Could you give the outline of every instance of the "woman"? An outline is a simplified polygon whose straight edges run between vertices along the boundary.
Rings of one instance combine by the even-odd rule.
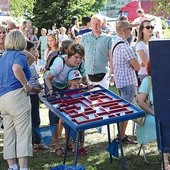
[[[57,34],[53,33],[51,33],[47,35],[47,49],[46,49],[44,54],[44,58],[47,62],[49,56],[52,52],[56,51],[57,54],[59,50],[59,42]]]
[[[75,40],[78,35],[79,31],[79,27],[78,18],[79,17],[76,16],[72,17],[71,22],[71,26],[69,32],[70,35],[68,36],[72,36],[68,38],[70,38],[74,40]]]
[[[2,25],[0,25],[0,55],[1,57],[3,53],[5,48],[4,47],[4,43],[7,31],[5,27]],[[1,111],[0,114],[0,127],[4,128],[3,127],[2,119],[1,115]]]
[[[152,36],[154,27],[151,25],[151,21],[147,20],[143,20],[145,21],[142,21],[140,26],[139,29],[138,40],[136,46],[136,52],[138,56],[138,58],[141,68],[138,73],[138,76],[141,82],[142,82],[143,79],[147,76],[146,65],[148,63],[149,59],[149,54],[148,43],[150,39]]]
[[[27,94],[31,91],[32,87],[30,86],[28,82],[31,76],[31,73],[28,65],[26,56],[21,51],[25,50],[26,45],[26,41],[24,35],[18,30],[11,30],[7,35],[5,39],[5,44],[4,46],[6,50],[0,58],[0,64],[1,68],[0,77],[0,109],[2,114],[4,126],[4,150],[3,155],[9,166],[9,169],[18,170],[17,162],[16,157],[18,159],[20,170],[28,170],[28,156],[32,156],[32,139],[31,126],[32,128],[31,121],[31,107],[30,98]]]
[[[143,136],[146,132],[146,134],[151,137],[148,137],[152,140],[150,142],[156,139],[156,134],[155,121],[155,117],[152,115],[155,115],[154,110],[153,95],[151,77],[151,72],[150,61],[149,61],[146,68],[147,68],[147,71],[148,77],[145,77],[143,80],[139,89],[139,93],[137,96],[138,104],[147,114],[144,124],[138,127],[137,128],[137,138],[140,136],[143,138],[142,140],[144,140],[145,137]],[[166,153],[164,153],[165,166],[165,170],[170,170],[170,167],[168,159],[168,154]],[[150,125],[147,125],[148,124]],[[139,136],[138,135],[139,133]]]
[[[85,53],[84,49],[81,45],[77,44],[73,44],[69,46],[67,54],[68,55],[63,58],[61,57],[57,57],[54,61],[51,67],[50,66],[50,70],[48,73],[46,78],[45,79],[46,84],[48,88],[50,96],[51,95],[57,91],[62,91],[68,88],[68,74],[70,70],[73,70],[78,68],[84,57]],[[53,136],[54,141],[55,145],[55,152],[58,156],[62,156],[63,155],[63,151],[62,150],[59,146],[57,135],[58,134],[53,134],[56,136]],[[55,125],[58,124],[59,120],[59,119],[54,113],[50,111],[49,114],[50,123],[51,125]],[[81,69],[81,73],[84,77],[84,69]]]

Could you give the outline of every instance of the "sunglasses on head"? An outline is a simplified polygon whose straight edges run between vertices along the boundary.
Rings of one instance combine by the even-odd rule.
[[[153,31],[154,27],[155,26],[145,26],[147,27],[143,27],[149,30],[151,28]]]

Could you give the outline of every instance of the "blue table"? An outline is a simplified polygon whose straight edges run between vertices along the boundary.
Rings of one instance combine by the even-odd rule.
[[[142,110],[133,105],[127,101],[118,96],[112,92],[106,89],[101,86],[97,85],[98,86],[94,86],[93,90],[89,91],[81,91],[85,89],[80,89],[69,91],[71,90],[58,93],[53,97],[51,97],[48,95],[44,96],[40,96],[40,100],[55,114],[63,120],[69,127],[68,132],[68,138],[66,144],[66,148],[63,165],[64,163],[65,165],[68,146],[68,143],[70,135],[70,129],[74,130],[77,134],[76,145],[76,150],[75,154],[74,165],[78,164],[77,163],[79,136],[78,132],[84,130],[102,126],[107,124],[108,133],[108,137],[109,145],[111,142],[110,133],[110,129],[109,124],[117,123],[119,137],[121,154],[122,158],[122,169],[126,169],[125,161],[124,157],[122,144],[120,131],[119,127],[119,123],[125,121],[141,117],[142,117],[146,114]],[[56,97],[57,94],[65,96],[63,97]],[[112,162],[112,157],[110,154],[110,162]],[[69,92],[74,93],[71,95],[66,95],[71,93]]]

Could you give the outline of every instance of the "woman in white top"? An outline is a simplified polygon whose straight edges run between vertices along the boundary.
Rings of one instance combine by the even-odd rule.
[[[141,68],[138,73],[138,76],[141,82],[142,82],[142,81],[147,75],[146,66],[149,60],[149,54],[148,43],[150,39],[152,36],[154,27],[151,25],[151,21],[149,20],[145,20],[143,21],[142,21],[140,26],[139,29],[138,40],[136,46],[136,52],[138,56],[138,60],[140,64]]]

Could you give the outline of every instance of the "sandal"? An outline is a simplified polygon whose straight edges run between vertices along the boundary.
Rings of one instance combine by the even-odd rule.
[[[137,142],[131,139],[126,135],[125,136],[122,140],[122,143],[125,144],[137,144]],[[119,135],[117,135],[116,140],[116,141],[119,145]]]
[[[72,144],[69,144],[68,147],[68,151],[72,151]]]
[[[62,148],[59,148],[55,150],[55,154],[60,157],[64,156],[64,152]]]

